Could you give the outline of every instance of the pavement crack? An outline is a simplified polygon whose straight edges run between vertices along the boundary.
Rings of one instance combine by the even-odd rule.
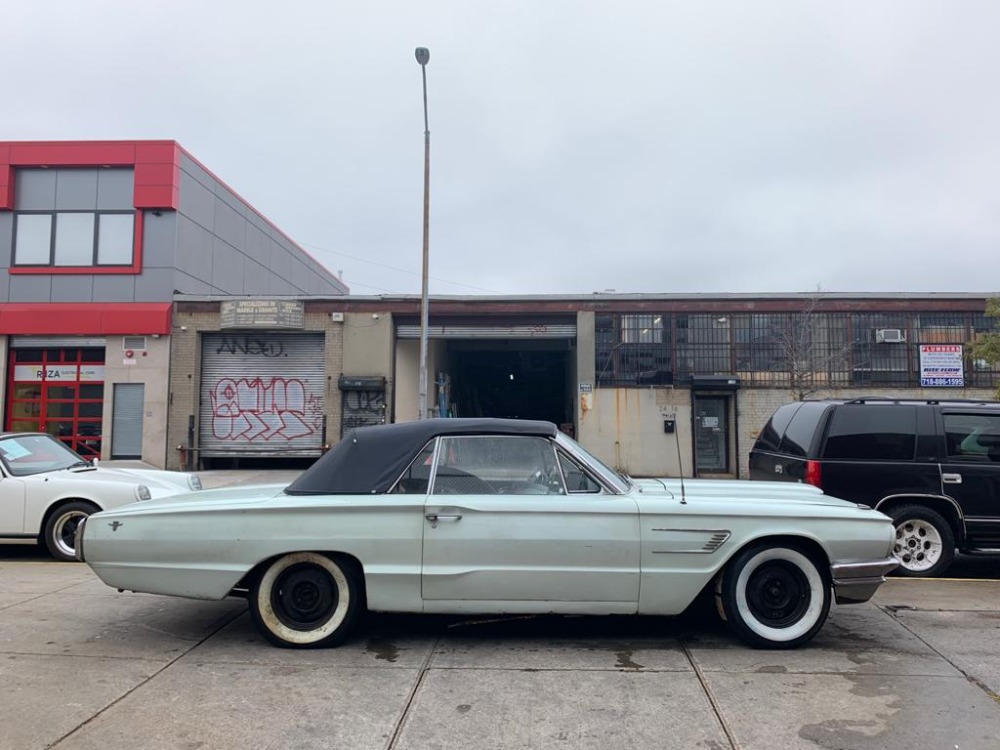
[[[1000,703],[1000,696],[992,690],[981,680],[964,669],[948,657],[896,615],[896,610],[890,605],[877,605],[875,606],[886,614],[961,674],[969,683],[974,685],[985,693],[994,702]]]
[[[713,692],[705,674],[686,645],[681,644],[681,647],[697,678],[711,706],[713,712],[730,745],[732,750],[741,750],[741,747],[728,723],[725,718],[720,705]]]
[[[45,750],[57,747],[62,742],[94,722],[109,710],[127,698],[133,693],[147,684],[215,635],[244,613],[237,607],[229,617],[224,616],[216,620],[217,626],[208,632],[200,639],[168,661],[161,667],[118,697],[97,711],[85,721],[70,730],[54,741],[45,746]]]
[[[395,747],[407,720],[413,703],[429,669],[432,660],[442,639],[440,635],[433,643],[421,665],[415,681],[407,697],[405,704],[394,725],[388,741],[384,750],[391,750]]]

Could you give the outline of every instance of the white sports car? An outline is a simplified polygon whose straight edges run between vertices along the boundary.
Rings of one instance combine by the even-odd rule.
[[[45,433],[0,433],[0,543],[34,543],[41,539],[52,555],[61,560],[75,560],[75,541],[79,523],[89,514],[135,502],[201,489],[200,480],[195,475],[178,472],[100,467],[86,461],[55,438]]]
[[[213,490],[123,507],[91,516],[81,527],[77,552],[106,584],[120,589],[204,599],[246,595],[255,625],[274,645],[309,647],[340,644],[365,609],[390,612],[469,613],[679,614],[702,592],[714,593],[720,612],[740,637],[755,647],[788,648],[809,641],[824,623],[832,603],[866,602],[898,562],[890,555],[895,534],[890,519],[875,510],[829,497],[812,486],[783,483],[664,479],[635,480],[616,474],[547,422],[489,419],[443,419],[355,429],[291,485]]]

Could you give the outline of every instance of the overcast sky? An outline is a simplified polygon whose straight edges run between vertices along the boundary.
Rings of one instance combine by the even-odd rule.
[[[1000,43],[1000,2],[992,0],[735,1],[705,1],[433,0],[380,2],[219,0],[10,2],[0,22],[5,64],[0,139],[175,139],[347,283],[355,294],[420,293],[424,121],[416,45],[431,48],[428,76],[431,141],[431,294],[640,292],[933,291],[1000,291]]]

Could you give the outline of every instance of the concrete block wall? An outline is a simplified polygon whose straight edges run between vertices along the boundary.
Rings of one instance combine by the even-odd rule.
[[[200,404],[201,334],[221,331],[218,303],[213,303],[216,309],[196,312],[175,312],[171,340],[171,358],[169,408],[169,420],[167,428],[167,469],[181,469],[181,452],[177,450],[177,446],[188,445],[188,415],[195,415],[195,436],[197,440],[199,426],[198,417]],[[327,441],[332,442],[338,438],[341,418],[341,399],[337,381],[343,370],[343,323],[332,321],[328,313],[305,313],[303,332],[324,332],[326,345],[325,351],[326,385],[324,413],[327,421]]]

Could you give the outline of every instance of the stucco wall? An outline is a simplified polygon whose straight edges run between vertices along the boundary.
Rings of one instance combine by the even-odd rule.
[[[114,397],[114,385],[125,383],[142,383],[144,387],[142,460],[163,469],[166,465],[167,449],[167,428],[170,343],[169,337],[146,337],[146,350],[132,350],[134,356],[127,359],[122,336],[109,336],[106,341],[105,358],[105,382],[103,420],[102,458],[109,460],[112,456]]]

